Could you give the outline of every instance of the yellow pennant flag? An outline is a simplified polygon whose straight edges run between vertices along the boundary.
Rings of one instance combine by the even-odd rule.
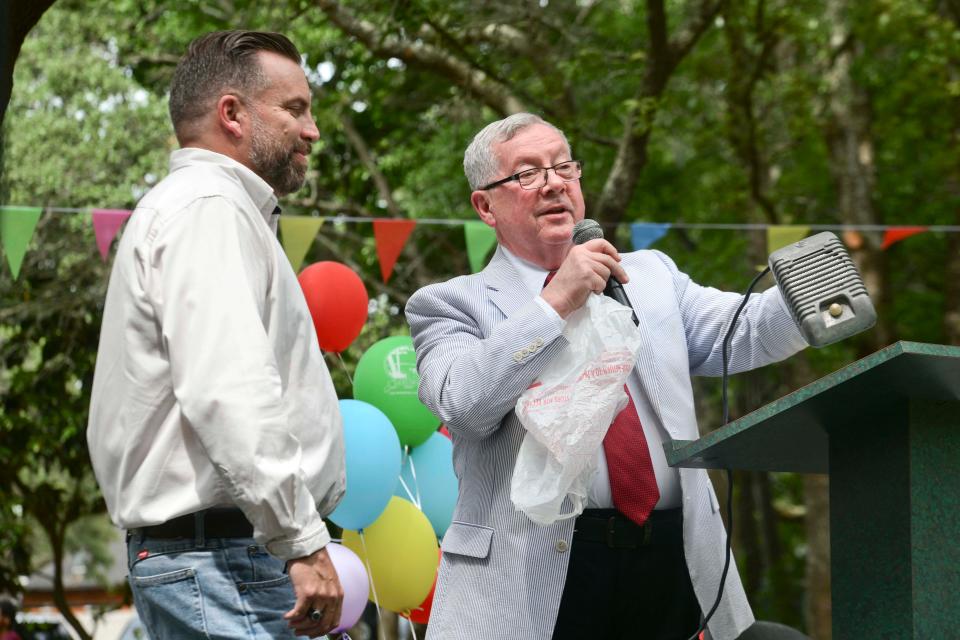
[[[320,218],[297,216],[281,216],[279,222],[282,245],[295,273],[298,273],[306,255],[324,221]]]
[[[786,225],[780,226],[771,226],[767,228],[767,251],[768,255],[776,250],[803,239],[809,235],[810,230],[810,226]]]

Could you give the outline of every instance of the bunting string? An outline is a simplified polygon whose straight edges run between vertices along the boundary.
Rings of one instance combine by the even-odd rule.
[[[321,227],[328,222],[334,224],[371,224],[383,281],[388,282],[398,259],[415,227],[422,225],[462,227],[470,268],[475,273],[484,267],[497,241],[495,230],[477,219],[385,218],[338,215],[280,215],[279,234],[285,252],[294,270],[298,272]],[[679,222],[626,222],[606,227],[628,227],[633,250],[647,249],[673,229],[733,231],[766,231],[768,253],[804,238],[811,232],[834,231],[842,234],[844,242],[854,251],[865,243],[862,233],[883,232],[881,250],[919,234],[931,232],[960,233],[960,225],[811,224],[725,223]],[[86,214],[90,216],[99,252],[104,261],[108,260],[110,245],[132,212],[128,210],[66,207],[40,207],[0,206],[0,241],[12,275],[16,279],[39,218],[43,212],[58,214]]]
[[[801,227],[814,231],[842,231],[846,230],[867,231],[908,230],[920,229],[931,232],[960,233],[960,225],[875,224],[851,224],[843,223],[821,224],[789,223],[780,224],[760,223],[707,223],[685,222],[658,222],[657,221],[625,222],[614,225],[600,223],[605,227],[629,227],[636,224],[663,227],[667,229],[744,230],[764,230],[774,227]],[[412,222],[418,225],[432,225],[461,226],[478,222],[474,219],[400,218],[329,215],[324,216],[312,215],[304,216],[281,214],[280,218],[308,218],[326,223],[368,223],[393,222],[400,220]],[[91,208],[51,207],[41,208],[44,213],[91,213]],[[26,209],[34,207],[16,207]]]

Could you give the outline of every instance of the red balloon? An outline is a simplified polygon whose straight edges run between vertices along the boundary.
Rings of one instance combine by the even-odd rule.
[[[417,608],[410,611],[409,616],[402,614],[413,622],[420,624],[427,624],[431,613],[434,594],[436,588],[437,578],[435,577],[434,583],[425,599]],[[440,555],[442,559],[442,551]]]
[[[298,278],[314,323],[321,350],[340,353],[348,347],[360,333],[367,319],[369,299],[361,278],[347,266],[333,261],[323,261],[312,264],[301,271]]]

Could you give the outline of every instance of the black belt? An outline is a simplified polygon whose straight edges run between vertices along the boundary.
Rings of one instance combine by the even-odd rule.
[[[134,530],[142,533],[145,537],[162,538],[196,538],[198,533],[198,523],[202,523],[202,537],[207,538],[247,538],[253,536],[253,527],[240,509],[233,507],[216,507],[180,516],[158,525],[144,527]]]
[[[631,549],[651,545],[682,544],[682,509],[654,510],[643,525],[637,524],[615,509],[587,509],[576,519],[573,540],[577,542],[590,542],[603,544],[611,548]]]

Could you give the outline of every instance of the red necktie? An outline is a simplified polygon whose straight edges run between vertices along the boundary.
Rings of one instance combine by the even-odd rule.
[[[613,502],[619,511],[638,524],[643,524],[658,501],[660,496],[645,435],[631,395],[625,384],[624,389],[627,394],[628,404],[614,419],[603,441]]]
[[[643,524],[658,501],[660,496],[647,443],[637,411],[628,388],[624,385],[628,400],[628,404],[614,419],[604,439],[603,443],[608,469],[608,475],[614,504],[619,511],[638,524]],[[556,272],[552,271],[547,274],[544,285],[548,284]]]

